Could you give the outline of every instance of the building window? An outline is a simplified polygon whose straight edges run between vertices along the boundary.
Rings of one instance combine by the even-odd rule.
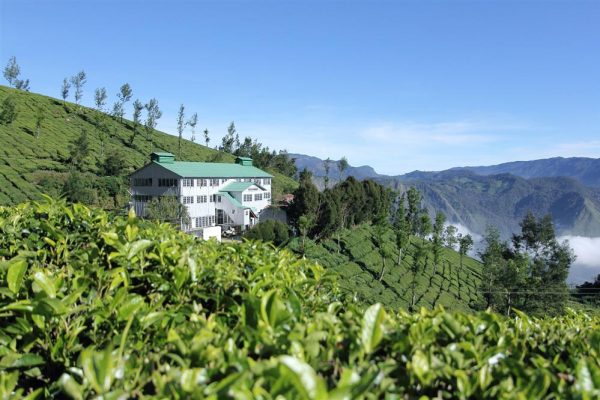
[[[222,180],[221,178],[221,184],[225,184],[227,180],[228,179],[223,178]]]
[[[135,178],[134,181],[133,185],[136,186],[152,186],[152,178]]]
[[[178,181],[177,179],[167,178],[159,178],[158,182],[158,186],[161,187],[175,187],[178,185]]]
[[[221,202],[221,196],[219,195],[210,195],[210,202],[212,203]]]
[[[194,202],[194,197],[192,196],[183,196],[183,204],[193,204]]]
[[[243,201],[246,202],[251,202],[252,200],[252,194],[244,194],[243,197]]]
[[[193,179],[185,178],[187,179],[183,179],[182,182],[183,187],[193,187],[194,185],[194,179]]]
[[[219,186],[219,179],[210,179],[210,186]]]
[[[271,185],[271,179],[269,178],[264,178],[263,180],[263,184],[266,185]]]
[[[266,192],[263,195],[265,200],[266,199],[270,199],[271,197],[271,193],[267,192]]]
[[[197,196],[197,203],[207,203],[207,196],[205,195],[199,195],[201,196]]]
[[[257,201],[263,200],[262,199],[262,194],[255,194],[254,196],[254,200]]]
[[[153,196],[145,195],[134,195],[134,201],[139,202],[147,202],[151,201],[152,197]]]
[[[197,179],[197,186],[204,187],[208,186],[207,181],[207,179]]]

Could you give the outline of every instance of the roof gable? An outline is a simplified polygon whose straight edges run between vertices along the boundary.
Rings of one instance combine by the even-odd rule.
[[[256,167],[230,163],[187,162],[181,161],[175,161],[171,163],[166,163],[154,161],[152,162],[184,178],[261,178],[272,178],[273,176],[266,172]]]
[[[259,185],[253,182],[233,182],[222,188],[221,187],[221,191],[228,192],[242,192],[252,186],[255,186],[264,191],[266,189]]]

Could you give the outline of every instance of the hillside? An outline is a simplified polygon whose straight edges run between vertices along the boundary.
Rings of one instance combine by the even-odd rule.
[[[379,302],[394,310],[408,310],[412,300],[412,274],[410,269],[415,251],[414,243],[422,239],[412,238],[413,245],[405,250],[401,265],[397,265],[398,253],[393,233],[390,229],[383,238],[383,246],[389,250],[383,279],[379,281],[383,265],[383,260],[376,241],[374,227],[365,223],[355,228],[344,230],[340,233],[340,248],[338,244],[337,237],[320,242],[307,241],[305,252],[306,257],[319,263],[340,276],[340,289],[350,297],[366,303]],[[471,311],[481,305],[479,291],[481,279],[481,264],[470,257],[464,257],[463,270],[460,269],[460,258],[457,252],[444,247],[440,266],[434,271],[432,251],[428,251],[426,268],[416,275],[416,308],[424,307],[430,309],[440,305],[450,310]],[[301,239],[296,239],[287,247],[298,254],[302,253]]]
[[[312,172],[315,177],[325,177],[325,172],[324,161],[317,157],[300,154],[290,153],[289,157],[294,159],[299,172],[306,168],[306,169]],[[348,168],[344,172],[342,178],[352,176],[358,179],[364,179],[379,176],[371,166],[355,166],[349,165]],[[335,160],[330,164],[329,178],[333,180],[339,180],[339,171],[337,167],[337,161]]]
[[[335,278],[324,274],[323,267],[257,242],[221,245],[213,241],[200,242],[170,226],[144,221],[132,215],[121,217],[77,204],[69,207],[62,202],[45,201],[0,209],[0,339],[0,397],[13,399],[156,398],[372,399],[381,398],[546,398],[591,399],[600,396],[600,319],[577,312],[551,318],[531,318],[517,311],[509,319],[493,313],[453,313],[440,309],[409,314],[384,307],[380,304],[360,304],[339,296]]]
[[[474,172],[480,175],[491,175],[507,173],[517,176],[525,178],[556,177],[569,177],[574,179],[587,186],[596,187],[600,187],[600,159],[577,157],[564,158],[562,157],[553,157],[555,158],[527,161],[518,161],[489,166],[475,166],[471,167],[455,168],[457,170],[465,170]]]
[[[403,193],[409,185],[414,186],[422,193],[425,205],[431,209],[445,213],[450,221],[462,224],[478,234],[483,234],[487,226],[491,224],[497,227],[505,237],[519,230],[519,224],[529,209],[539,216],[551,213],[557,230],[560,235],[600,236],[600,190],[586,187],[571,178],[542,178],[526,179],[507,174],[484,176],[466,171],[446,171],[429,175],[425,180],[422,176],[415,179],[406,180],[393,178],[378,179],[379,182]]]
[[[0,101],[9,95],[16,99],[18,114],[17,118],[11,125],[0,125],[0,205],[16,204],[26,200],[38,198],[41,191],[41,183],[48,180],[65,181],[69,168],[69,146],[80,134],[83,129],[87,130],[91,151],[91,155],[83,166],[83,171],[95,174],[99,173],[98,163],[104,158],[101,154],[101,144],[94,121],[99,112],[85,107],[76,113],[78,106],[68,102],[64,106],[62,101],[49,97],[0,86]],[[133,143],[129,144],[133,125],[131,121],[125,120],[121,123],[113,118],[106,116],[110,132],[104,143],[104,154],[109,154],[119,151],[123,153],[130,172],[147,163],[151,152],[157,150],[168,151],[178,155],[178,137],[154,130],[148,140],[143,132],[137,135]],[[233,156],[212,149],[187,140],[183,140],[181,159],[189,161],[218,160],[222,162],[233,162]],[[269,171],[274,175],[274,198],[288,192],[297,186],[295,181],[273,171]],[[45,118],[42,124],[40,136],[36,138],[35,117],[38,108],[42,108]]]

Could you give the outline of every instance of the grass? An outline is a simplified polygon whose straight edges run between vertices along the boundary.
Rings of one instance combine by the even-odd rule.
[[[398,251],[394,241],[393,231],[389,230],[385,236],[383,245],[387,248],[391,257],[386,259],[386,270],[380,282],[379,278],[383,267],[382,258],[374,240],[374,230],[371,225],[365,224],[354,228],[341,231],[339,245],[336,238],[316,243],[307,239],[305,247],[305,256],[317,262],[339,275],[339,284],[345,294],[367,304],[380,302],[390,309],[408,309],[412,300],[412,274],[410,267],[415,249],[413,245],[404,251],[402,262],[398,265]],[[441,265],[434,272],[433,255],[429,250],[427,267],[416,275],[416,308],[424,307],[432,309],[439,305],[454,311],[471,311],[477,308],[482,300],[479,290],[482,264],[469,257],[464,257],[462,271],[460,267],[460,256],[456,251],[444,247]],[[301,239],[296,238],[287,246],[298,254],[302,253]],[[420,239],[412,238],[413,243]]]
[[[101,145],[94,120],[100,113],[95,110],[46,96],[17,90],[0,85],[0,101],[10,95],[16,100],[18,115],[15,121],[9,125],[0,125],[0,205],[10,205],[33,199],[38,199],[42,190],[39,183],[46,179],[64,180],[69,169],[69,145],[85,129],[88,134],[91,152],[83,168],[85,172],[100,173],[97,164],[103,160],[101,153]],[[161,150],[178,154],[178,138],[154,129],[147,140],[144,132],[139,133],[130,146],[129,141],[133,131],[133,122],[124,119],[122,123],[105,114],[101,114],[110,127],[110,134],[105,141],[104,154],[121,151],[125,154],[130,172],[146,164],[152,151]],[[219,156],[222,162],[233,162],[234,156],[183,139],[181,159],[189,161],[207,161]],[[293,190],[297,185],[294,180],[276,172],[269,170],[274,175],[273,190],[274,199]],[[39,137],[36,138],[35,115],[39,107],[43,110],[44,119]]]

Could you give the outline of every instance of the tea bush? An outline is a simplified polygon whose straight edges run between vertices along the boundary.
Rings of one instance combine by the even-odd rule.
[[[119,218],[98,210],[49,200],[0,210],[0,396],[4,398],[192,398],[293,399],[404,398],[594,398],[600,395],[600,342],[599,319],[575,312],[551,319],[535,319],[518,312],[511,320],[492,313],[452,313],[439,309],[412,314],[386,312],[379,303],[367,307],[342,298],[334,278],[316,264],[261,243],[225,244],[198,241],[166,225],[146,222],[133,216]]]

